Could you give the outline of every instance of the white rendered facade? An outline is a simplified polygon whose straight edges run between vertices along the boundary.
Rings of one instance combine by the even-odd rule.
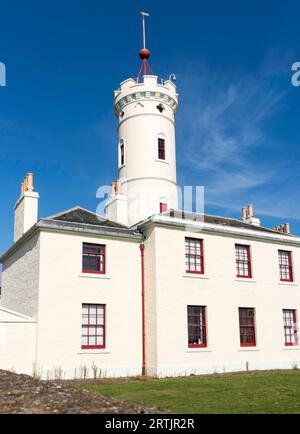
[[[167,216],[155,216],[144,223],[146,262],[146,329],[148,333],[146,337],[148,359],[147,373],[157,376],[175,376],[195,374],[205,374],[264,369],[290,369],[300,364],[300,345],[289,346],[285,345],[282,313],[283,309],[295,310],[299,316],[300,312],[299,276],[296,269],[293,282],[282,282],[279,275],[278,250],[287,250],[292,252],[294,267],[300,263],[299,239],[283,239],[280,235],[268,237],[254,231],[221,229],[215,225],[195,223],[193,230],[186,228],[184,222],[171,222]],[[207,342],[204,348],[188,348],[187,306],[205,306],[206,312]],[[184,259],[185,241],[187,237],[203,240],[205,274],[187,274]],[[242,347],[240,341],[239,308],[255,308],[256,346]],[[252,278],[237,278],[235,258],[235,244],[247,245],[251,247]]]
[[[11,346],[7,346],[10,337],[2,335],[3,351],[0,355],[0,369],[11,369],[31,375],[33,372],[43,378],[71,378],[95,375],[94,367],[98,376],[125,376],[141,374],[140,356],[141,352],[141,303],[140,290],[141,272],[139,254],[139,238],[114,237],[110,235],[99,236],[93,227],[84,231],[75,231],[57,224],[52,227],[42,227],[40,222],[31,237],[16,249],[7,260],[3,261],[3,290],[0,311],[0,326],[7,305],[14,311],[30,313],[31,321],[37,328],[31,331],[37,336],[34,340],[34,351],[23,344],[23,324],[18,327],[14,326],[15,344],[26,358],[31,357],[31,362],[20,366],[19,359],[14,363],[11,356]],[[90,350],[81,348],[81,332],[82,306],[85,303],[106,305],[106,343],[103,349]],[[105,245],[108,259],[105,275],[89,274],[82,273],[82,242],[101,244]],[[38,245],[38,253],[34,254],[35,270],[34,274],[38,281],[38,296],[36,296],[36,280],[31,278],[31,295],[19,279],[14,283],[10,276],[24,275],[28,265],[25,259],[28,254],[27,246]],[[2,333],[11,331],[10,325],[2,329]],[[12,317],[10,324],[16,321]],[[122,345],[126,343],[126,352]]]
[[[185,223],[160,215],[146,220],[141,226],[145,237],[145,268],[146,374],[158,376],[169,376],[263,369],[290,369],[300,364],[300,346],[285,346],[282,313],[283,308],[295,310],[298,316],[300,307],[299,278],[296,264],[300,262],[299,239],[275,234],[264,234],[252,230],[238,229],[231,230],[195,221],[195,228],[186,230]],[[100,376],[119,376],[140,375],[142,371],[142,317],[140,245],[142,240],[99,235],[94,228],[89,231],[62,227],[58,222],[52,227],[39,227],[4,260],[2,305],[0,309],[1,341],[0,369],[12,369],[29,374],[34,373],[46,378],[79,378],[85,376],[94,377],[94,367]],[[84,303],[106,305],[106,343],[103,349],[81,349],[81,310]],[[189,348],[188,337],[187,306],[205,306],[207,310],[207,344],[205,348]],[[82,246],[84,242],[106,245],[107,251],[107,267],[104,275],[82,274]],[[185,237],[203,239],[205,275],[186,274],[185,263]],[[240,346],[238,307],[255,308],[256,346],[245,348]],[[248,279],[237,278],[234,249],[236,243],[251,245],[252,278]],[[39,250],[33,250],[32,267],[36,267],[38,295],[35,280],[31,278],[32,298],[24,285],[24,298],[9,276],[23,274],[29,266],[25,259],[34,244]],[[292,252],[294,277],[292,282],[280,282],[277,253],[281,248]],[[16,323],[15,316],[22,318],[24,311],[31,316]],[[6,313],[8,304],[12,312],[13,317],[8,318]]]

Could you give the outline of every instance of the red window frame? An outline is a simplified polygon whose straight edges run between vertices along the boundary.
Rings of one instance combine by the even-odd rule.
[[[86,345],[81,343],[81,349],[101,349],[105,348],[106,344],[106,305],[102,304],[93,304],[83,303],[82,306],[81,336],[81,339],[87,338],[88,344]],[[101,322],[101,317],[100,310],[104,311],[103,312],[103,319]],[[99,339],[104,342],[102,344],[98,344]],[[95,314],[92,313],[92,309],[96,309]],[[84,310],[84,307],[88,309],[86,314]],[[92,339],[93,344],[88,343]],[[102,329],[102,334],[98,333]]]
[[[207,348],[207,310],[206,306],[187,306],[188,324],[188,348]],[[198,343],[193,343],[193,341],[198,341]]]
[[[186,269],[186,273],[193,274],[201,274],[203,275],[205,271],[204,266],[204,244],[202,239],[200,239],[185,237],[185,255]],[[200,271],[191,268],[197,268],[196,265],[200,264]],[[195,245],[194,249],[192,243],[196,243],[196,245],[201,246],[199,250]]]
[[[164,160],[166,159],[165,144],[165,139],[159,138],[158,141],[158,159],[160,160]]]
[[[82,272],[90,274],[106,274],[106,247],[105,245],[90,243],[83,243],[82,262]],[[95,269],[91,267],[91,264],[95,265]],[[99,252],[96,252],[98,248]],[[98,265],[100,269],[98,271]]]
[[[255,312],[255,308],[239,308],[239,316],[240,338],[240,343],[241,347],[256,347],[256,335]]]
[[[162,203],[161,201],[160,206],[160,213],[163,213],[167,211],[168,207],[169,206],[165,203]]]
[[[283,320],[284,328],[285,346],[297,346],[298,344],[298,328],[297,315],[297,311],[292,309],[283,309]]]
[[[293,282],[294,280],[293,273],[292,252],[290,251],[279,250],[278,253],[279,265],[280,281],[287,282]],[[283,258],[283,257],[283,253],[287,260],[285,264]],[[285,277],[286,275],[290,276],[286,279]]]
[[[251,254],[251,247],[248,245],[235,244],[235,253],[236,263],[237,277],[240,278],[252,278]],[[248,274],[241,274],[240,270],[248,270]],[[246,250],[247,251],[247,255],[243,257],[242,251]]]

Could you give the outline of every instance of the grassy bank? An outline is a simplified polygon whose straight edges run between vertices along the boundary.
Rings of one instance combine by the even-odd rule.
[[[77,387],[110,396],[132,403],[143,404],[147,406],[167,409],[177,413],[300,413],[300,370],[286,371],[256,372],[249,373],[216,375],[212,376],[190,377],[171,379],[139,379],[92,381],[88,381],[77,385]]]

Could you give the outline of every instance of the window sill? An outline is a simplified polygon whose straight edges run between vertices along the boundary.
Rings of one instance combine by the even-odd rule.
[[[292,350],[298,350],[298,351],[300,350],[300,346],[298,345],[294,345],[296,346],[285,346],[284,345],[283,350],[289,350],[287,351]]]
[[[78,277],[85,278],[89,278],[100,279],[109,280],[112,278],[109,276],[104,274],[90,273],[83,273],[78,276]]]
[[[154,161],[161,163],[168,164],[169,166],[169,162],[165,160],[157,159]]]
[[[211,349],[207,348],[188,348],[190,349],[186,350],[186,353],[211,353],[212,351]]]
[[[92,355],[97,354],[111,354],[111,351],[110,351],[106,349],[87,349],[85,350],[80,350],[77,354],[79,355],[88,354]]]
[[[261,351],[260,348],[254,347],[241,347],[237,350],[240,352],[254,352]]]
[[[209,280],[209,276],[208,278],[207,275],[201,274],[186,273],[182,275],[184,276],[182,277],[187,278],[191,278],[200,279]]]
[[[292,286],[297,287],[298,285],[298,284],[294,282],[289,282],[281,281],[277,284],[279,285],[288,286]]]
[[[236,282],[251,283],[257,283],[257,281],[256,281],[251,278],[236,278],[234,279]]]

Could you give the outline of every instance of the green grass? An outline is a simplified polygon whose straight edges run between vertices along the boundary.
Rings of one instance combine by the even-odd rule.
[[[200,376],[171,379],[154,379],[100,380],[80,383],[79,387],[88,390],[117,398],[132,403],[143,404],[147,406],[170,410],[175,413],[243,413],[300,413],[300,371],[292,370],[288,371],[255,372],[249,373],[216,375],[212,376]]]

